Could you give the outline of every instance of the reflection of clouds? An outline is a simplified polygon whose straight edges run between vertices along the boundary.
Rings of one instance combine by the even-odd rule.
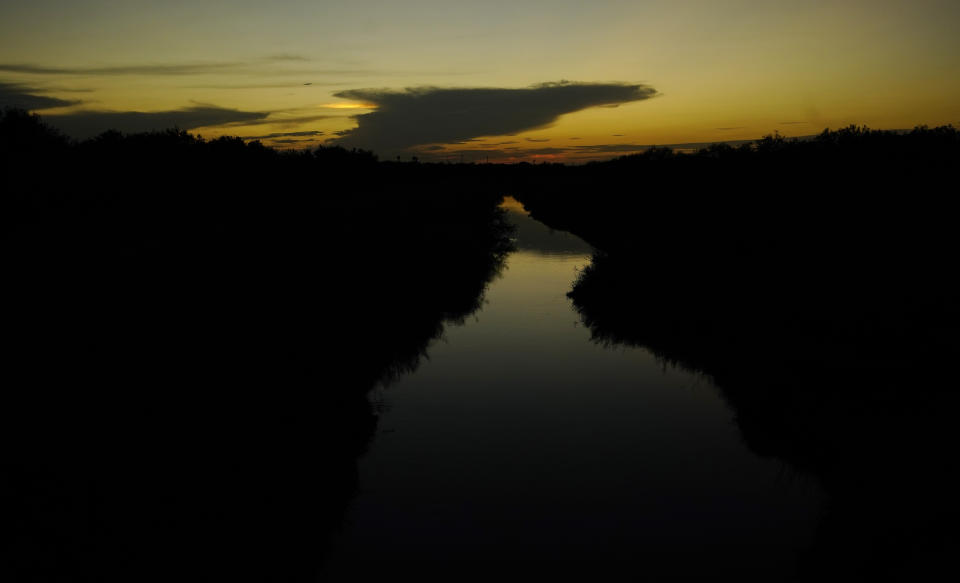
[[[578,237],[568,232],[552,229],[529,216],[529,212],[521,204],[510,197],[506,197],[501,206],[507,210],[510,222],[516,227],[515,236],[515,242],[518,252],[553,258],[574,258],[586,261],[594,250],[591,246]]]

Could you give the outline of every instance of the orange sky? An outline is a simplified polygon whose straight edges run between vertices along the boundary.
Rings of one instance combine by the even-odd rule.
[[[464,156],[473,159],[578,159],[613,156],[644,145],[752,139],[777,130],[784,135],[806,135],[854,123],[889,129],[960,122],[960,3],[953,0],[804,0],[647,0],[442,2],[438,0],[325,2],[312,0],[252,1],[35,0],[5,7],[0,27],[0,97],[9,105],[28,103],[52,123],[91,132],[108,122],[130,132],[170,121],[205,136],[241,135],[284,149],[342,142],[376,149],[382,157],[419,154],[422,160]],[[415,99],[397,97],[405,88],[521,89],[565,80],[587,86],[593,94],[567,102],[560,92],[534,90],[522,94],[487,92],[431,93],[422,89]],[[609,104],[615,84],[648,88],[655,96]],[[390,92],[382,103],[342,96],[373,88]],[[355,116],[378,112],[360,132]]]

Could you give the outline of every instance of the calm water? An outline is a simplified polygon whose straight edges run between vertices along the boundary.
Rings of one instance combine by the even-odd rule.
[[[416,372],[375,393],[382,409],[379,431],[359,466],[360,488],[330,558],[329,578],[356,581],[376,576],[465,579],[524,574],[542,577],[604,576],[604,580],[656,580],[730,576],[768,580],[788,580],[801,553],[812,540],[819,513],[818,485],[773,459],[761,459],[746,448],[732,420],[733,413],[706,378],[664,366],[645,350],[594,344],[565,295],[580,268],[589,263],[590,247],[569,234],[551,232],[511,204],[510,216],[518,228],[518,250],[511,255],[501,276],[489,286],[484,307],[460,325],[451,326]]]

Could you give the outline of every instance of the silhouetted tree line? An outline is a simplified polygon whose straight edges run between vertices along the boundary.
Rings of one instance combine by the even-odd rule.
[[[497,274],[511,241],[494,191],[454,175],[424,174],[412,165],[382,164],[369,152],[329,148],[285,154],[238,138],[202,139],[178,130],[136,135],[109,132],[81,143],[68,140],[34,116],[13,109],[0,115],[0,173],[3,177],[2,248],[4,283],[2,436],[0,573],[8,580],[167,581],[186,577],[219,580],[316,580],[327,538],[336,531],[356,486],[356,461],[375,432],[378,416],[368,391],[414,368],[447,322],[462,320],[480,305],[487,282]]]
[[[731,406],[746,443],[760,455],[776,457],[818,478],[829,497],[817,540],[802,563],[805,580],[899,580],[930,577],[955,559],[960,465],[954,452],[959,443],[953,414],[960,402],[954,371],[960,351],[960,291],[955,271],[959,232],[955,223],[956,176],[960,161],[960,132],[950,127],[895,133],[851,127],[802,141],[773,136],[739,148],[717,145],[688,156],[660,149],[582,168],[559,168],[523,185],[519,195],[535,217],[583,236],[598,249],[569,294],[597,343],[645,346],[664,360],[712,376]]]
[[[895,566],[908,571],[947,548],[957,516],[953,421],[957,396],[950,372],[958,350],[958,292],[953,274],[957,244],[953,206],[960,137],[951,127],[895,133],[852,127],[800,141],[774,136],[738,148],[718,144],[691,155],[660,149],[585,166],[384,163],[368,152],[329,148],[284,153],[234,137],[205,140],[178,130],[136,135],[109,132],[79,143],[68,139],[24,111],[0,113],[0,255],[5,269],[3,439],[1,572],[13,580],[168,580],[189,575],[217,579],[313,579],[327,538],[335,530],[356,487],[356,461],[377,428],[369,388],[414,369],[445,324],[474,312],[509,248],[509,230],[495,204],[509,192],[549,226],[574,232],[599,250],[570,295],[599,342],[645,345],[665,359],[713,376],[734,409],[748,445],[820,477],[832,499],[817,545],[806,562],[811,579],[833,570],[882,576]]]

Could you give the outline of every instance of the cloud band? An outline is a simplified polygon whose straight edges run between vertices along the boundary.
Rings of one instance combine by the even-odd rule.
[[[355,116],[358,126],[344,133],[336,142],[342,145],[371,149],[383,154],[389,154],[425,144],[462,142],[473,138],[508,134],[545,127],[553,123],[562,115],[597,106],[612,106],[653,98],[657,93],[654,88],[640,84],[610,83],[573,83],[564,81],[557,83],[546,83],[518,89],[500,88],[443,88],[429,87],[411,88],[404,91],[361,89],[338,92],[335,96],[374,104],[378,108],[371,113]]]

